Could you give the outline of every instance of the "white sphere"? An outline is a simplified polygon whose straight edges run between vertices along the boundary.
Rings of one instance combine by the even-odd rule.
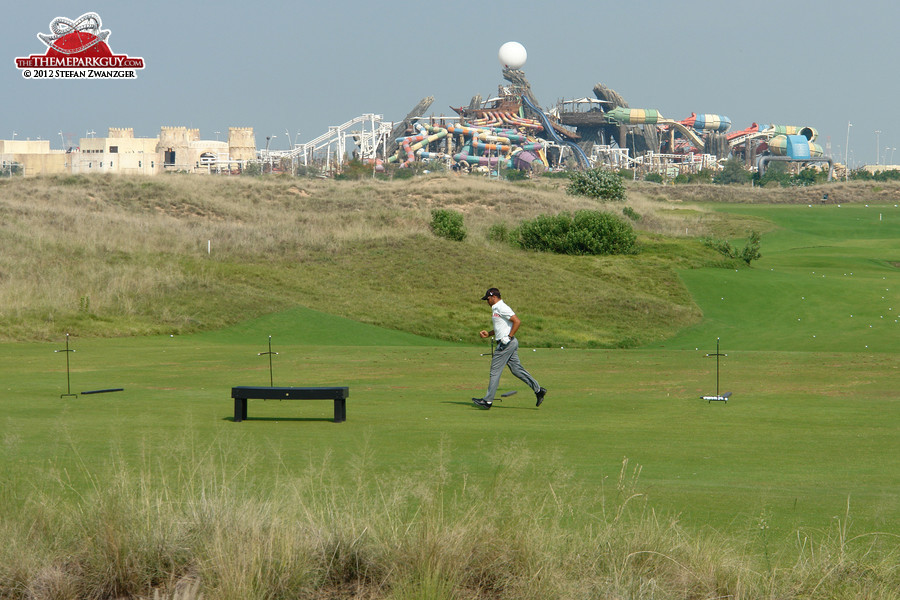
[[[498,55],[500,63],[506,68],[513,69],[520,69],[525,63],[527,59],[527,52],[523,45],[514,41],[504,43],[500,48]]]

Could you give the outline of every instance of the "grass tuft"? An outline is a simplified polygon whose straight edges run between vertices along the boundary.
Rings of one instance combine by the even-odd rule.
[[[0,598],[170,598],[174,600],[353,597],[379,598],[514,598],[519,600],[584,597],[772,598],[841,597],[891,598],[900,583],[897,541],[880,535],[853,536],[848,515],[831,531],[798,533],[799,549],[787,568],[770,568],[762,558],[742,554],[744,541],[682,526],[677,518],[652,511],[640,489],[640,469],[624,460],[615,489],[592,489],[573,479],[557,461],[537,458],[520,445],[495,450],[496,471],[492,480],[474,485],[464,470],[451,469],[452,454],[439,448],[428,471],[371,480],[346,478],[325,464],[294,473],[281,469],[276,486],[261,491],[244,455],[216,444],[208,448],[181,446],[159,461],[144,458],[139,466],[117,457],[108,470],[86,473],[97,484],[86,494],[72,494],[65,475],[35,482],[32,498],[12,498],[0,521],[8,543],[0,552]],[[359,456],[357,468],[365,469],[367,458]],[[792,559],[779,555],[778,564]]]

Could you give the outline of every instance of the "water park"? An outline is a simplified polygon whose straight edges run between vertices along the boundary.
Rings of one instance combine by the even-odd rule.
[[[656,173],[669,177],[706,170],[718,170],[729,156],[741,160],[747,169],[763,173],[771,162],[786,162],[798,168],[813,166],[827,169],[830,180],[836,165],[817,141],[818,130],[806,125],[751,124],[735,130],[729,117],[721,114],[693,113],[682,119],[667,118],[657,109],[632,108],[620,94],[598,82],[593,88],[594,96],[560,100],[548,110],[540,106],[522,69],[528,56],[522,44],[512,41],[501,45],[498,55],[505,83],[498,86],[497,94],[486,99],[476,94],[466,106],[451,107],[456,115],[425,115],[435,98],[426,96],[399,122],[386,121],[382,115],[365,114],[328,129],[323,135],[285,151],[260,151],[259,160],[284,170],[315,166],[327,174],[340,173],[348,156],[372,166],[374,172],[383,172],[392,165],[403,170],[419,163],[441,162],[446,169],[465,172],[497,173],[503,169],[515,169],[529,173],[601,167],[632,170],[636,177]]]

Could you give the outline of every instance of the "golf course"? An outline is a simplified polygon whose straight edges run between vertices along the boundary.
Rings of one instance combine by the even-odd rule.
[[[0,537],[0,598],[224,598],[508,599],[536,598],[897,598],[900,578],[900,185],[836,184],[805,190],[734,188],[725,201],[712,183],[669,195],[669,186],[630,182],[624,204],[571,196],[554,180],[506,182],[438,174],[405,181],[327,181],[280,177],[63,177],[0,181],[0,388],[4,393],[0,435]],[[639,251],[619,256],[568,256],[523,250],[499,236],[538,215],[596,209],[621,215],[629,206]],[[478,337],[492,316],[481,295],[495,285],[521,320],[519,357],[548,393],[539,409],[532,391],[507,371],[490,411],[472,404],[486,389],[492,344]],[[232,386],[347,386],[346,422],[334,422],[331,400],[249,400],[247,419],[235,423]],[[462,242],[437,237],[428,226],[434,208],[461,212],[468,234]],[[722,254],[712,239],[743,247],[752,231],[761,233],[760,257],[749,263]],[[727,402],[701,399],[729,392]]]

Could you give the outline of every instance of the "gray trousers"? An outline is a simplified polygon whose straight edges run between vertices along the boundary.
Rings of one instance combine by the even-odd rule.
[[[540,385],[524,368],[519,359],[517,351],[519,346],[518,339],[512,338],[509,344],[505,345],[499,343],[492,357],[489,386],[487,392],[483,398],[487,402],[492,402],[496,394],[504,367],[508,366],[512,374],[530,386],[535,393],[540,390]]]

